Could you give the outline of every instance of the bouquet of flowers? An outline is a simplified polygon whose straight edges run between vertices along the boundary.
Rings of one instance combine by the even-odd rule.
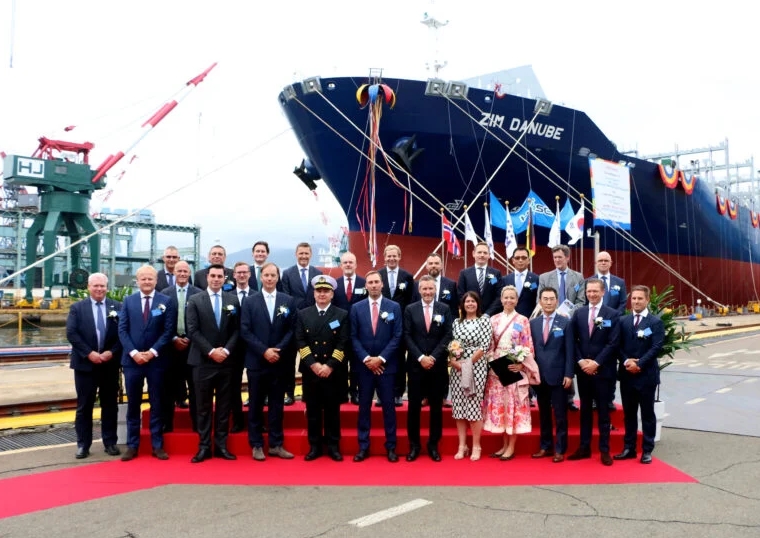
[[[515,364],[519,364],[523,363],[529,352],[529,348],[521,345],[517,345],[512,349],[507,351],[505,355],[509,360]]]
[[[449,358],[451,360],[456,360],[460,359],[463,355],[465,351],[461,344],[458,340],[452,340],[447,347]]]

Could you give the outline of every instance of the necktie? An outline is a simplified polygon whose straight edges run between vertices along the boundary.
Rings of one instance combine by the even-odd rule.
[[[149,319],[150,315],[150,297],[148,296],[144,296],[145,304],[144,303],[143,316],[143,320],[146,324]]]
[[[551,317],[549,316],[545,316],[544,318],[543,339],[545,345],[548,341],[549,334],[550,328],[551,322],[550,324]]]
[[[602,276],[601,279],[602,280],[604,284],[604,288],[605,292],[608,291],[609,287],[608,289],[607,281],[608,277],[606,276]]]
[[[642,317],[638,314],[636,314],[635,318],[634,329],[637,329],[640,322],[640,317]]]
[[[274,298],[271,294],[267,294],[267,307],[271,323],[272,321],[273,323],[274,315]]]
[[[308,288],[307,278],[306,273],[307,269],[302,267],[301,272],[301,279],[304,292],[306,292]]]
[[[217,326],[219,328],[221,324],[221,303],[219,294],[215,292],[214,297],[214,314]]]
[[[594,325],[594,321],[596,317],[596,306],[592,306],[590,312],[590,316],[588,326],[589,324],[589,334],[590,336],[593,331]]]
[[[379,318],[378,305],[376,301],[373,301],[372,305],[371,318],[373,334],[373,336],[376,332],[378,320]]]
[[[240,296],[239,301],[242,306],[242,304],[247,294],[245,290],[241,290],[240,292]]]
[[[261,267],[256,266],[255,269],[257,288],[260,292],[261,290]]]
[[[351,301],[353,289],[352,284],[352,278],[348,276],[347,280],[346,291],[346,297],[349,302]]]
[[[426,303],[425,308],[425,314],[424,312],[426,327],[427,331],[429,331],[431,326],[431,305]]]
[[[177,330],[177,334],[183,336],[184,336],[186,332],[185,321],[185,314],[186,302],[185,289],[181,288],[177,290],[178,298],[178,307]]]
[[[516,273],[515,278],[515,285],[517,289],[518,297],[519,297],[522,291],[523,285],[523,277],[522,273]]]
[[[478,270],[478,274],[477,278],[479,290],[482,295],[483,292],[485,279],[484,272],[484,268],[479,266]]]
[[[99,351],[103,350],[104,346],[106,330],[103,311],[103,302],[97,302],[97,323],[98,339]]]
[[[565,281],[565,272],[561,270],[560,274],[559,293],[559,303],[561,304],[566,300]]]
[[[322,310],[319,311],[319,316],[322,317],[324,316],[326,311]]]
[[[389,284],[391,297],[395,295],[396,285],[395,270],[391,270],[393,271],[389,271]]]
[[[169,285],[172,286],[175,284],[175,279],[173,274],[169,273],[167,273],[166,276],[167,276],[167,280]]]

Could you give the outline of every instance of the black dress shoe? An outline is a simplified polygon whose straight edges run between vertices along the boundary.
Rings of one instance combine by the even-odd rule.
[[[622,452],[613,456],[613,459],[617,460],[634,459],[638,456],[635,450],[627,448],[625,448]]]
[[[88,449],[83,447],[79,447],[76,453],[75,458],[78,459],[83,459],[87,458],[90,454],[89,450]]]
[[[613,460],[609,453],[610,452],[601,452],[600,456],[600,460],[602,464],[606,466],[610,466],[613,465]]]
[[[382,407],[382,403],[380,399],[378,398],[375,402],[375,407]]]
[[[410,462],[414,461],[419,457],[420,453],[420,448],[416,446],[412,446],[409,452],[406,457],[406,461]]]
[[[236,455],[233,454],[226,449],[217,448],[214,452],[214,457],[223,459],[231,461],[237,459]]]
[[[343,457],[341,453],[335,448],[330,448],[328,447],[327,453],[330,458],[334,461],[338,462],[343,461]]]
[[[289,395],[286,395],[284,399],[283,405],[287,406],[291,406],[294,405],[295,401],[293,396]]]
[[[401,397],[397,397],[394,399],[394,403],[395,407],[402,407],[403,405],[403,398]]]
[[[130,448],[127,448],[124,454],[122,455],[121,460],[125,462],[130,461],[134,459],[138,456],[138,450],[135,448],[128,447]]]
[[[640,462],[640,463],[645,464],[651,464],[652,462],[652,457],[651,452],[644,452],[641,457]]]
[[[395,451],[395,449],[389,449],[387,453],[387,458],[389,462],[394,463],[398,462],[398,457]]]
[[[440,462],[441,460],[441,456],[437,448],[433,447],[428,447],[428,453],[431,459],[436,462]]]
[[[361,462],[368,458],[369,456],[369,451],[367,450],[361,450],[354,456],[353,461],[356,462]]]
[[[312,461],[320,457],[322,454],[321,450],[316,447],[312,446],[307,454],[305,455],[304,460],[307,461]]]
[[[571,403],[568,403],[568,410],[570,411],[577,412],[579,411],[579,407],[573,402],[569,402]]]
[[[359,405],[359,401],[357,396],[351,396],[350,399],[350,403],[354,405]]]
[[[169,458],[168,454],[167,454],[163,448],[157,448],[152,450],[152,456],[160,460],[168,460]]]
[[[199,463],[211,458],[211,454],[209,450],[204,448],[205,449],[199,449],[197,453],[190,459],[191,463]]]
[[[117,456],[121,454],[120,450],[117,446],[113,445],[109,445],[104,447],[104,452],[108,455],[113,456]]]
[[[579,448],[566,458],[570,461],[574,461],[583,459],[587,459],[591,458],[591,450],[587,448]]]
[[[237,433],[241,432],[245,430],[244,426],[240,424],[235,424],[231,427],[230,432],[231,433]]]
[[[596,401],[592,401],[592,410],[597,410],[597,405]]]

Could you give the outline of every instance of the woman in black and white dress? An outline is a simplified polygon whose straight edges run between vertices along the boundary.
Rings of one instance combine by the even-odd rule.
[[[468,292],[463,295],[460,305],[460,317],[453,322],[452,335],[454,340],[459,342],[464,351],[460,358],[450,358],[449,362],[452,369],[450,380],[450,391],[452,403],[452,415],[456,422],[459,441],[459,447],[454,459],[463,459],[469,452],[466,441],[468,424],[472,432],[473,440],[471,460],[476,461],[480,459],[481,453],[480,441],[483,423],[482,418],[482,404],[487,376],[487,362],[485,354],[489,347],[492,336],[492,329],[488,315],[482,313],[480,296],[474,292]],[[462,386],[462,362],[469,359],[472,363],[472,374],[474,382],[474,391],[468,393]]]

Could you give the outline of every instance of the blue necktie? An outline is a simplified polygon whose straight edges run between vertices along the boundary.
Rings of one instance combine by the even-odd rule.
[[[561,304],[566,300],[565,281],[565,272],[561,270],[560,274],[561,278],[560,277],[559,292],[559,303]]]
[[[106,329],[102,307],[103,307],[103,302],[97,302],[97,329],[99,334],[98,343],[99,347],[99,351],[103,351],[106,333]]]
[[[302,267],[301,272],[301,279],[304,292],[306,292],[308,288],[307,276],[306,273],[307,269]]]
[[[215,292],[214,297],[214,313],[217,326],[219,329],[221,322],[221,303],[219,294]]]

